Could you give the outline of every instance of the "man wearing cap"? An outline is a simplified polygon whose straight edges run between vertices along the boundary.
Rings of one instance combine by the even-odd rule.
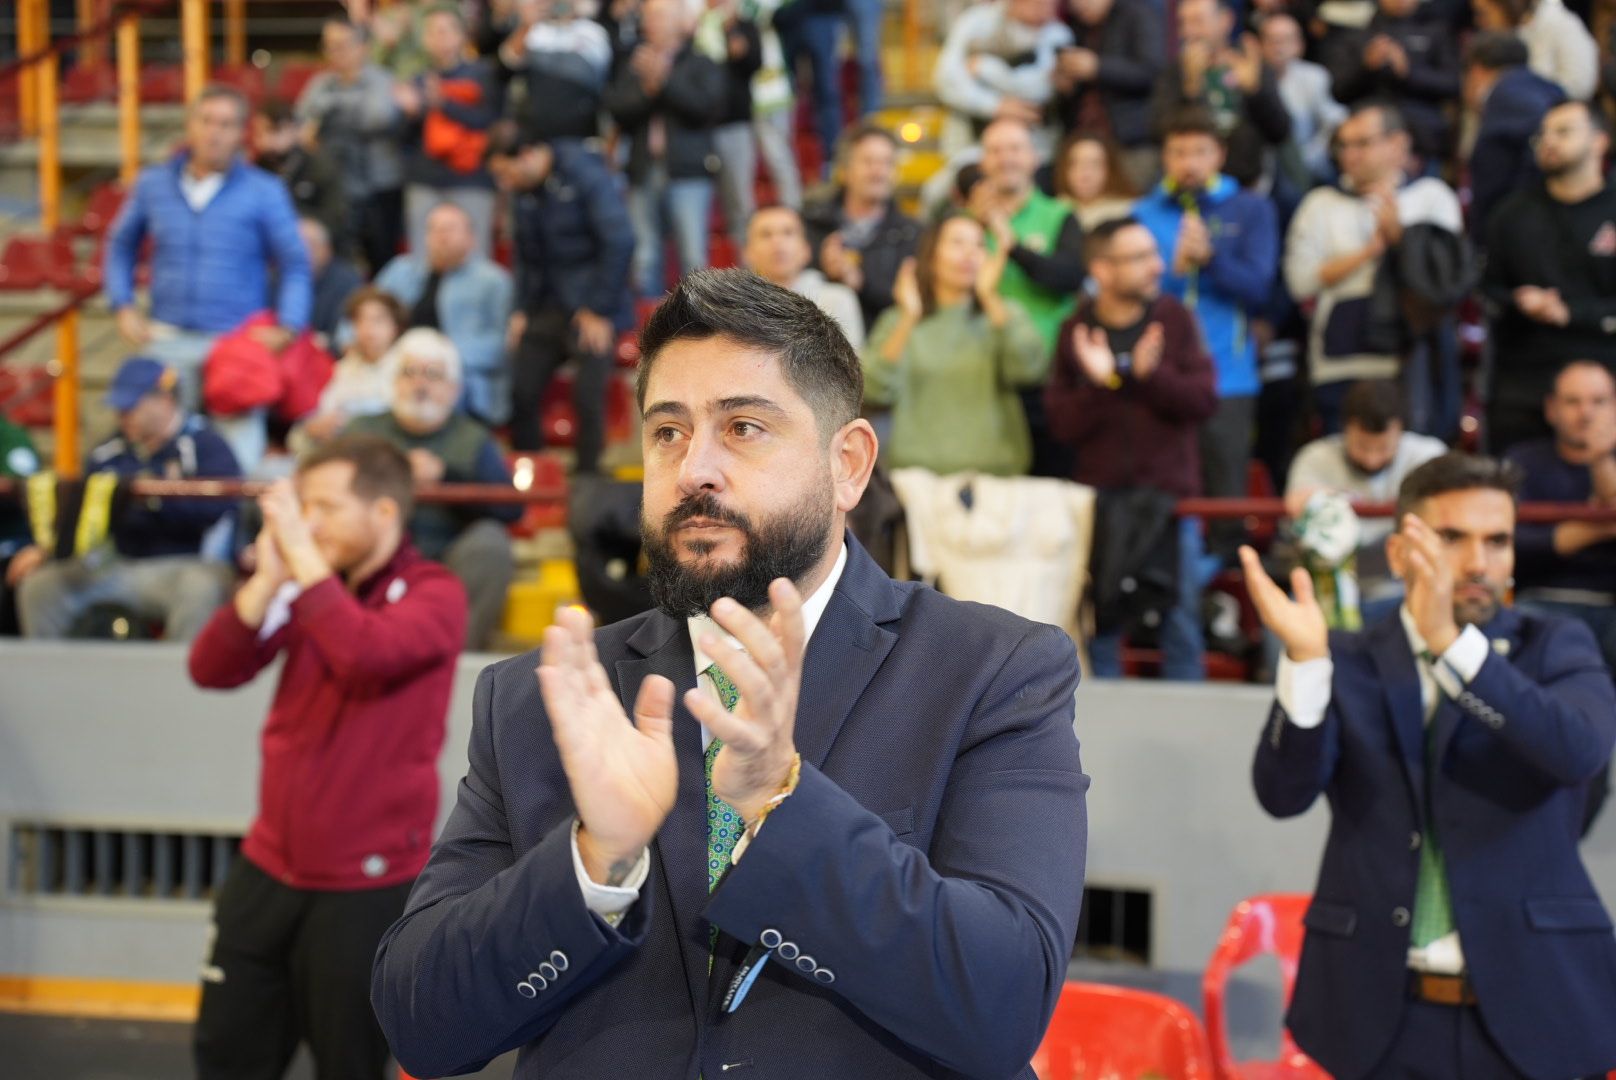
[[[18,588],[18,610],[24,636],[36,638],[67,638],[76,620],[98,604],[122,604],[144,618],[160,619],[169,640],[190,640],[223,599],[232,577],[230,566],[201,556],[206,536],[230,509],[224,500],[149,497],[114,499],[112,489],[93,484],[86,486],[85,503],[79,512],[81,534],[86,514],[105,519],[110,542],[82,551],[73,536],[36,537],[54,550],[35,544],[17,553],[11,566]],[[188,412],[179,402],[179,372],[150,357],[128,359],[118,371],[105,400],[119,415],[119,433],[91,451],[84,472],[91,478],[104,473],[124,481],[140,478],[175,480],[239,478],[242,473],[227,443],[201,418]]]

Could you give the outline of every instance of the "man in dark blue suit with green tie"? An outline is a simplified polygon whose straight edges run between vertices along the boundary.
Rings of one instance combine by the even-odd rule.
[[[700,271],[685,278],[641,334],[645,545],[657,611],[594,631],[583,612],[562,612],[541,650],[486,669],[476,690],[468,772],[446,829],[376,960],[371,996],[397,1058],[415,1076],[458,1074],[518,1046],[517,1078],[794,1078],[1033,1077],[1028,1067],[1063,984],[1082,900],[1086,785],[1073,728],[1077,657],[1064,632],[887,577],[844,528],[875,466],[876,436],[859,414],[862,370],[840,329],[811,302],[742,271]]]
[[[1616,944],[1611,921],[1576,851],[1587,785],[1609,759],[1616,739],[1616,693],[1591,633],[1577,620],[1521,614],[1503,605],[1513,579],[1516,475],[1508,464],[1451,452],[1412,471],[1399,491],[1399,530],[1386,541],[1390,566],[1408,585],[1400,612],[1360,634],[1328,633],[1304,571],[1293,575],[1294,601],[1266,576],[1249,548],[1241,550],[1248,581],[1262,619],[1287,647],[1276,678],[1276,700],[1257,751],[1253,775],[1259,801],[1276,818],[1301,814],[1323,793],[1331,806],[1331,828],[1313,899],[1288,1024],[1299,1045],[1340,1080],[1364,1077],[1561,1080],[1603,1073],[1616,1065]]]

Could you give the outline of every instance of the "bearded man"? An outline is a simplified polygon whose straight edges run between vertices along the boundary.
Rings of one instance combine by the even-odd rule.
[[[455,409],[462,392],[463,371],[459,351],[448,337],[434,329],[418,328],[407,331],[392,348],[397,360],[392,412],[355,418],[344,432],[381,436],[406,452],[416,484],[459,483],[510,485],[513,480],[498,445],[484,424]],[[465,585],[469,606],[465,643],[467,649],[486,649],[504,610],[507,589],[514,574],[514,557],[507,526],[523,512],[520,504],[417,504],[408,521],[410,538],[425,557],[443,563]]]
[[[645,546],[657,610],[596,631],[582,612],[561,612],[541,651],[488,668],[477,685],[467,778],[432,858],[377,956],[371,997],[397,1058],[412,1075],[458,1074],[520,1046],[516,1077],[871,1078],[986,1076],[1025,1078],[1065,979],[1083,889],[1086,784],[1073,729],[1076,652],[1062,631],[888,578],[844,527],[872,475],[878,440],[859,412],[863,388],[858,358],[835,323],[809,300],[742,270],[693,272],[660,306],[641,335]]]

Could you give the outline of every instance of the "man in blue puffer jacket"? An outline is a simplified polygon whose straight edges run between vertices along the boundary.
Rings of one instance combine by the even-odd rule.
[[[190,410],[200,406],[201,365],[217,338],[267,306],[274,309],[278,323],[256,333],[264,343],[279,351],[307,324],[312,301],[311,270],[291,200],[282,180],[247,163],[241,153],[250,106],[239,92],[223,86],[206,86],[190,108],[186,128],[187,148],[169,162],[143,170],[111,229],[105,249],[104,278],[107,301],[116,314],[118,330],[130,348],[174,367],[180,377],[180,402]],[[244,468],[250,470],[264,450],[261,412],[217,423]],[[150,320],[135,303],[135,271],[144,241],[151,240]],[[269,291],[270,267],[278,269],[278,286],[272,300]]]
[[[1275,210],[1271,201],[1242,190],[1234,180],[1220,173],[1226,151],[1210,114],[1192,107],[1174,115],[1168,125],[1163,146],[1164,180],[1137,204],[1134,215],[1154,234],[1168,268],[1162,283],[1163,291],[1181,300],[1195,316],[1216,369],[1219,409],[1202,425],[1200,443],[1203,490],[1207,497],[1237,497],[1245,494],[1258,391],[1257,350],[1249,324],[1268,300],[1278,269],[1279,243]],[[1215,554],[1231,556],[1241,534],[1236,521],[1227,537],[1214,527],[1211,548]]]

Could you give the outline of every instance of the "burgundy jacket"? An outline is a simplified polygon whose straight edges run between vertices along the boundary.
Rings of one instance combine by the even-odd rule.
[[[1092,300],[1086,300],[1060,328],[1053,370],[1045,391],[1047,421],[1053,438],[1073,446],[1077,454],[1071,479],[1098,489],[1149,488],[1188,498],[1201,494],[1198,440],[1200,424],[1216,410],[1215,370],[1192,314],[1176,299],[1164,294],[1153,303],[1148,318],[1162,325],[1165,338],[1162,362],[1147,380],[1126,375],[1115,390],[1091,382],[1081,368],[1072,343],[1074,327],[1095,325]]]
[[[271,605],[265,638],[241,622],[232,603],[224,604],[194,641],[188,662],[193,680],[203,688],[226,689],[246,684],[284,650],[287,657],[263,733],[259,811],[243,844],[243,855],[276,880],[298,889],[345,891],[380,888],[412,880],[427,862],[439,796],[437,760],[445,734],[447,708],[468,614],[462,584],[445,568],[422,557],[406,542],[383,569],[351,593],[333,576],[301,593],[291,603],[283,625],[275,626],[280,601]]]

